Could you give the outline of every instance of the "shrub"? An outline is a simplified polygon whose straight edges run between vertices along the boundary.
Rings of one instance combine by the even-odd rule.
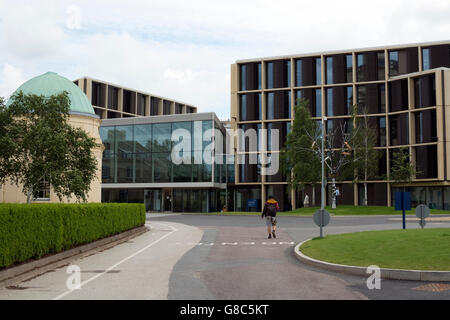
[[[36,259],[48,254],[56,253],[140,226],[145,223],[145,208],[143,204],[114,203],[94,203],[90,204],[0,204],[0,268],[31,259]]]

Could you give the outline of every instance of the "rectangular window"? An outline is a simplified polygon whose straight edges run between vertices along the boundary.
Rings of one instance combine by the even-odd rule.
[[[326,83],[328,84],[332,84],[334,83],[333,78],[333,57],[327,57],[326,60]]]
[[[243,65],[240,65],[240,91],[242,91],[247,90],[246,85],[247,80],[247,76],[246,72],[247,70],[247,66],[245,64],[241,64]]]
[[[296,60],[296,86],[303,86],[302,73],[302,60],[300,59],[298,60]]]
[[[418,78],[414,78],[414,98],[415,108],[427,107],[436,106],[436,96],[435,75],[433,74],[429,75],[425,75]]]
[[[349,83],[353,82],[353,59],[351,53],[350,55],[346,55],[346,82]]]
[[[272,62],[268,62],[267,65],[267,70],[266,68],[267,74],[267,88],[272,89],[270,88],[274,88],[274,63]]]
[[[327,95],[327,116],[332,116],[334,115],[333,98],[333,88],[328,88],[326,89]]]
[[[430,49],[428,48],[423,48],[422,51],[422,58],[423,70],[427,70],[431,69],[430,64]]]
[[[137,111],[137,115],[145,116],[145,112],[146,96],[141,94],[138,94],[138,100]]]
[[[315,91],[315,117],[321,117],[322,115],[322,98],[321,89],[314,89]]]
[[[378,52],[377,55],[377,73],[378,77],[374,80],[384,80],[385,78],[385,57],[384,52]]]
[[[399,52],[397,51],[393,51],[389,52],[389,75],[391,76],[395,76],[399,74]]]
[[[117,161],[116,168],[117,176],[116,178],[118,183],[129,183],[134,181],[134,176],[133,155],[134,151],[133,134],[133,126],[116,126],[116,139],[115,139],[117,154],[116,152]]]
[[[151,100],[150,110],[150,114],[151,116],[155,116],[159,114],[158,109],[159,103],[159,99],[152,97]]]
[[[49,200],[50,198],[50,183],[44,178],[41,179],[38,190],[35,190],[33,194],[34,198],[34,200]]]
[[[262,64],[260,63],[258,63],[257,68],[258,72],[257,70],[258,86],[258,90],[262,89],[261,80],[262,74],[261,70],[262,68]]]
[[[109,86],[108,87],[108,109],[117,110],[118,110],[118,93],[119,89],[115,87]]]
[[[322,81],[321,76],[321,58],[315,58],[315,67],[316,81],[316,85],[321,85]]]
[[[167,115],[171,114],[171,102],[169,101],[163,101],[163,115]]]

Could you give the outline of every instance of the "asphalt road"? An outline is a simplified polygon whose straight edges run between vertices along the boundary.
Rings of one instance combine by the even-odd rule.
[[[66,266],[8,288],[0,288],[0,299],[174,299],[178,300],[237,299],[253,300],[264,299],[408,299],[450,299],[450,283],[431,284],[426,282],[381,280],[381,290],[368,290],[365,278],[329,272],[302,264],[295,258],[293,250],[295,244],[312,237],[318,236],[319,231],[310,217],[278,217],[277,239],[267,239],[265,222],[257,216],[171,215],[149,215],[147,224],[153,229],[149,232],[115,247],[73,262],[81,271],[81,288],[77,290],[68,290],[67,281],[70,276]],[[330,223],[324,230],[324,235],[369,230],[397,229],[402,227],[398,217],[333,217]],[[450,227],[450,222],[428,222],[427,228]],[[418,222],[407,222],[407,228],[419,228]]]

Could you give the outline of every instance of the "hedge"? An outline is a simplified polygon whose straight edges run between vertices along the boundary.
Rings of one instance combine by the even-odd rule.
[[[31,259],[36,259],[48,254],[52,254],[78,246],[140,226],[145,223],[145,208],[143,204],[113,203],[93,203],[91,204],[0,204],[0,268]]]

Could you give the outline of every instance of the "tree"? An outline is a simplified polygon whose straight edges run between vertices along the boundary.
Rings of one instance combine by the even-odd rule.
[[[68,122],[70,107],[70,100],[67,92],[47,97],[17,92],[11,98],[11,103],[6,107],[2,103],[0,110],[0,121],[2,125],[0,129],[0,184],[8,180],[18,186],[22,185],[22,190],[27,196],[27,202],[31,202],[34,192],[38,190],[43,179],[49,182],[61,202],[64,196],[68,198],[73,196],[78,200],[86,201],[91,182],[95,177],[97,169],[97,161],[92,151],[97,145],[94,138],[89,137],[87,133],[81,129],[72,127]]]
[[[284,173],[288,178],[289,188],[297,191],[304,190],[305,185],[312,184],[312,204],[315,205],[315,184],[321,180],[320,172],[321,164],[319,159],[313,153],[311,147],[312,146],[311,133],[316,133],[318,129],[317,123],[311,119],[311,115],[308,108],[309,102],[305,99],[298,99],[295,111],[294,122],[290,132],[287,136],[285,146],[281,151],[281,167]]]
[[[378,162],[380,154],[375,148],[377,144],[377,135],[375,130],[371,125],[367,110],[362,108],[360,116],[358,113],[358,108],[354,105],[352,115],[352,119],[354,124],[353,137],[353,149],[357,157],[353,163],[353,168],[355,171],[356,179],[362,179],[364,182],[364,206],[368,206],[367,186],[367,182],[371,176],[376,175],[378,170]]]
[[[418,173],[415,167],[415,164],[410,161],[409,151],[408,147],[403,147],[397,150],[392,153],[392,165],[390,171],[390,179],[398,183],[411,183],[413,177],[415,177]]]
[[[346,166],[354,161],[353,151],[351,147],[352,141],[352,136],[348,132],[347,122],[335,122],[339,124],[330,127],[324,138],[324,153],[322,156],[322,131],[321,124],[311,118],[308,106],[309,102],[303,99],[300,99],[296,108],[295,116],[291,131],[287,137],[286,145],[282,153],[282,167],[288,177],[290,186],[303,188],[303,185],[309,183],[314,184],[321,180],[321,162],[323,158],[327,169],[326,176],[330,176],[332,181],[332,207],[336,208],[336,177]]]

